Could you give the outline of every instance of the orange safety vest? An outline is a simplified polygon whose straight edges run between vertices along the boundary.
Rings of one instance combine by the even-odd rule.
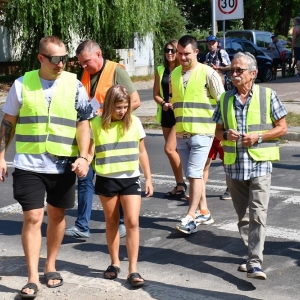
[[[107,90],[113,85],[113,81],[116,67],[119,66],[124,69],[126,68],[122,65],[112,61],[106,60],[105,66],[102,72],[98,81],[95,93],[95,97],[101,105],[103,104]],[[85,69],[84,71],[81,80],[81,81],[85,88],[87,92],[90,99],[91,99],[90,92],[90,75]],[[101,106],[100,112],[102,113],[103,108]]]

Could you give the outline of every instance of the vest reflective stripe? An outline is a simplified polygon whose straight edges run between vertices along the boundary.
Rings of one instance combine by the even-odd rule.
[[[212,119],[213,112],[217,102],[216,99],[210,99],[208,98],[205,90],[207,69],[210,67],[200,64],[198,64],[192,73],[186,88],[184,91],[182,73],[182,65],[174,69],[171,75],[172,89],[172,100],[176,122],[176,132],[185,132],[197,134],[199,133],[204,134],[214,134],[215,130],[215,123]]]
[[[115,70],[118,65],[124,69],[126,68],[122,65],[112,61],[106,60],[105,66],[102,72],[98,81],[94,97],[98,100],[99,104],[103,104],[107,90],[112,86],[114,82]],[[85,88],[91,100],[90,92],[91,90],[90,81],[90,75],[85,69],[84,71],[81,80],[82,84],[86,87]],[[101,107],[98,111],[102,114],[103,109]]]
[[[162,87],[162,80],[165,68],[164,66],[158,66],[157,69],[158,74],[160,79],[159,83],[160,91],[160,95],[163,100],[164,100],[164,97]],[[158,123],[161,123],[162,117],[162,107],[161,105],[157,103],[157,107],[156,120]]]
[[[90,122],[92,129],[94,138],[95,150],[95,163],[94,167],[97,173],[100,174],[106,175],[123,172],[134,171],[138,169],[139,165],[139,140],[140,142],[139,132],[137,124],[137,117],[132,116],[132,123],[129,129],[124,135],[120,136],[120,132],[123,130],[123,122],[121,121],[111,123],[107,132],[102,129],[102,117],[94,117]]]
[[[103,165],[115,163],[122,163],[134,162],[139,159],[139,154],[132,154],[132,155],[114,156],[112,157],[96,158],[96,165]],[[128,165],[129,167],[129,164]]]
[[[23,80],[22,95],[23,102],[16,127],[16,147],[17,153],[32,154],[39,154],[47,152],[59,156],[77,156],[78,150],[76,139],[76,128],[77,112],[75,109],[75,102],[77,87],[77,82],[76,75],[68,72],[63,72],[60,77],[57,85],[53,94],[48,113],[48,108],[46,104],[45,98],[40,79],[37,70],[25,73]]]
[[[30,117],[19,117],[18,119],[18,123],[20,124],[24,124],[41,123],[47,123],[48,119],[48,117],[36,116],[32,116]]]
[[[270,116],[271,104],[271,89],[255,85],[252,97],[248,109],[246,123],[246,133],[260,132],[264,132],[274,127],[273,123]],[[255,161],[265,161],[270,160],[274,161],[279,160],[279,142],[277,138],[270,140],[264,141],[260,144],[256,143],[247,149],[249,154]],[[233,105],[234,99],[233,90],[225,93],[221,96],[220,103],[222,118],[224,121],[224,126],[226,130],[231,129],[237,129],[237,125]],[[224,164],[228,165],[233,164],[236,160],[236,142],[228,141],[224,141],[222,142],[224,153]]]
[[[97,152],[101,152],[114,150],[121,149],[134,148],[138,146],[138,142],[136,141],[125,141],[127,142],[110,143],[111,144],[100,145],[95,147],[95,151]]]

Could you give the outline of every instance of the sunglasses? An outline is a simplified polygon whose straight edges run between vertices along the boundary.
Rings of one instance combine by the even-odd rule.
[[[173,49],[169,48],[165,48],[164,52],[166,53],[170,53],[170,51],[173,55],[174,54],[178,51],[177,50],[172,48]]]
[[[232,69],[231,68],[230,73],[232,76],[235,72],[237,75],[240,75],[245,71],[249,69],[236,68],[238,69]]]
[[[67,55],[61,56],[46,56],[48,55],[40,54],[45,57],[49,60],[50,63],[57,65],[61,62],[64,64],[66,63],[67,59]]]

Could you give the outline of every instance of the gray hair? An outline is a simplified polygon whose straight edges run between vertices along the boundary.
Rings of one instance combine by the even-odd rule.
[[[242,58],[246,59],[248,61],[248,65],[249,71],[259,70],[258,69],[257,62],[255,58],[251,53],[247,52],[239,52],[234,55],[233,59],[237,59]]]
[[[86,40],[79,45],[76,50],[76,56],[78,56],[80,54],[84,51],[93,52],[99,50],[101,51],[101,49],[99,45],[96,41],[92,40]]]
[[[297,22],[298,25],[300,22],[300,17],[298,16],[293,19]]]

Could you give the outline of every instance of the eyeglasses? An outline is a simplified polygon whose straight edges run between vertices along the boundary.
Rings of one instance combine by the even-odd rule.
[[[164,52],[166,53],[170,53],[170,51],[173,55],[174,54],[178,51],[176,49],[172,48],[173,49],[169,48],[165,48]]]
[[[238,69],[232,69],[231,68],[230,73],[232,76],[235,72],[237,75],[240,75],[245,71],[249,69],[236,68]]]
[[[49,60],[50,63],[57,65],[61,62],[64,64],[66,63],[67,59],[67,55],[61,56],[48,56],[44,54],[40,54],[45,57]]]

